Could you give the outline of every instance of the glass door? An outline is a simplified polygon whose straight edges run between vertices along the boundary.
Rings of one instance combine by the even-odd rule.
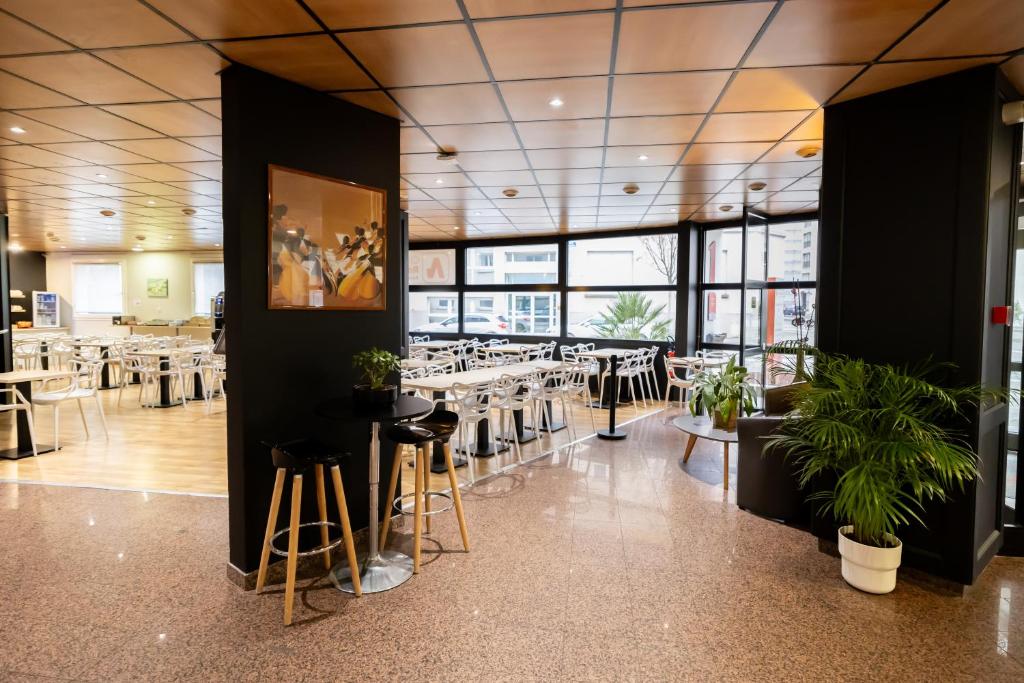
[[[768,222],[766,216],[745,207],[743,233],[744,242],[742,271],[743,277],[741,303],[742,307],[741,346],[741,361],[751,374],[758,378],[763,387],[766,383],[766,372],[764,358],[767,321],[765,302],[765,291],[768,272]]]

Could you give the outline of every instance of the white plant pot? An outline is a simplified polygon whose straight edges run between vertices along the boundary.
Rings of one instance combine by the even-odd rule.
[[[853,525],[848,525],[840,528],[838,532],[838,546],[842,561],[842,576],[851,585],[863,591],[876,594],[885,594],[894,590],[896,584],[897,570],[901,563],[902,543],[896,536],[887,535],[887,540],[894,544],[894,547],[882,548],[866,545],[849,538],[844,534],[853,532]]]

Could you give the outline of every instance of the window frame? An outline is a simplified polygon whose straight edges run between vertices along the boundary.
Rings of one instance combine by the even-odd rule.
[[[210,258],[206,259],[202,258],[194,258],[190,260],[191,282],[191,302],[192,316],[199,315],[196,311],[197,298],[196,283],[196,266],[202,264],[219,264],[223,266],[224,263],[222,259],[218,259]],[[206,313],[209,314],[208,310]]]
[[[128,305],[127,258],[96,258],[84,259],[75,258],[71,262],[71,289],[73,312],[73,319],[85,321],[90,320],[110,320],[112,316],[125,315]],[[84,266],[93,265],[118,265],[121,282],[121,308],[119,312],[107,313],[99,313],[93,312],[81,313],[79,303],[75,295],[77,286],[77,268],[80,264]]]

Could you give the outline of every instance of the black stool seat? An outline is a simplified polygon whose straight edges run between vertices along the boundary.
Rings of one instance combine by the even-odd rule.
[[[415,445],[436,441],[447,441],[454,432],[458,424],[458,417],[456,413],[442,409],[435,409],[432,413],[421,419],[414,422],[400,423],[389,426],[386,431],[387,437],[397,443]]]
[[[333,465],[349,454],[337,450],[313,438],[302,438],[271,445],[272,460],[275,467],[302,470],[317,464],[324,465]]]

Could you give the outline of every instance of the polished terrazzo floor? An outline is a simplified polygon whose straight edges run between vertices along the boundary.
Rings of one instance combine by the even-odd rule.
[[[291,681],[704,680],[777,681],[1024,681],[1024,561],[998,557],[964,598],[939,595],[902,580],[891,596],[864,595],[842,583],[838,560],[818,552],[810,536],[739,511],[713,479],[720,451],[701,442],[685,472],[679,466],[683,438],[657,414],[629,425],[629,440],[615,443],[587,440],[485,483],[464,494],[473,552],[463,554],[452,515],[437,516],[423,572],[395,591],[356,599],[336,592],[325,578],[304,582],[293,627],[281,626],[281,593],[245,594],[226,580],[226,500],[217,498],[0,483],[0,523],[5,540],[0,565],[0,681],[287,680]]]

